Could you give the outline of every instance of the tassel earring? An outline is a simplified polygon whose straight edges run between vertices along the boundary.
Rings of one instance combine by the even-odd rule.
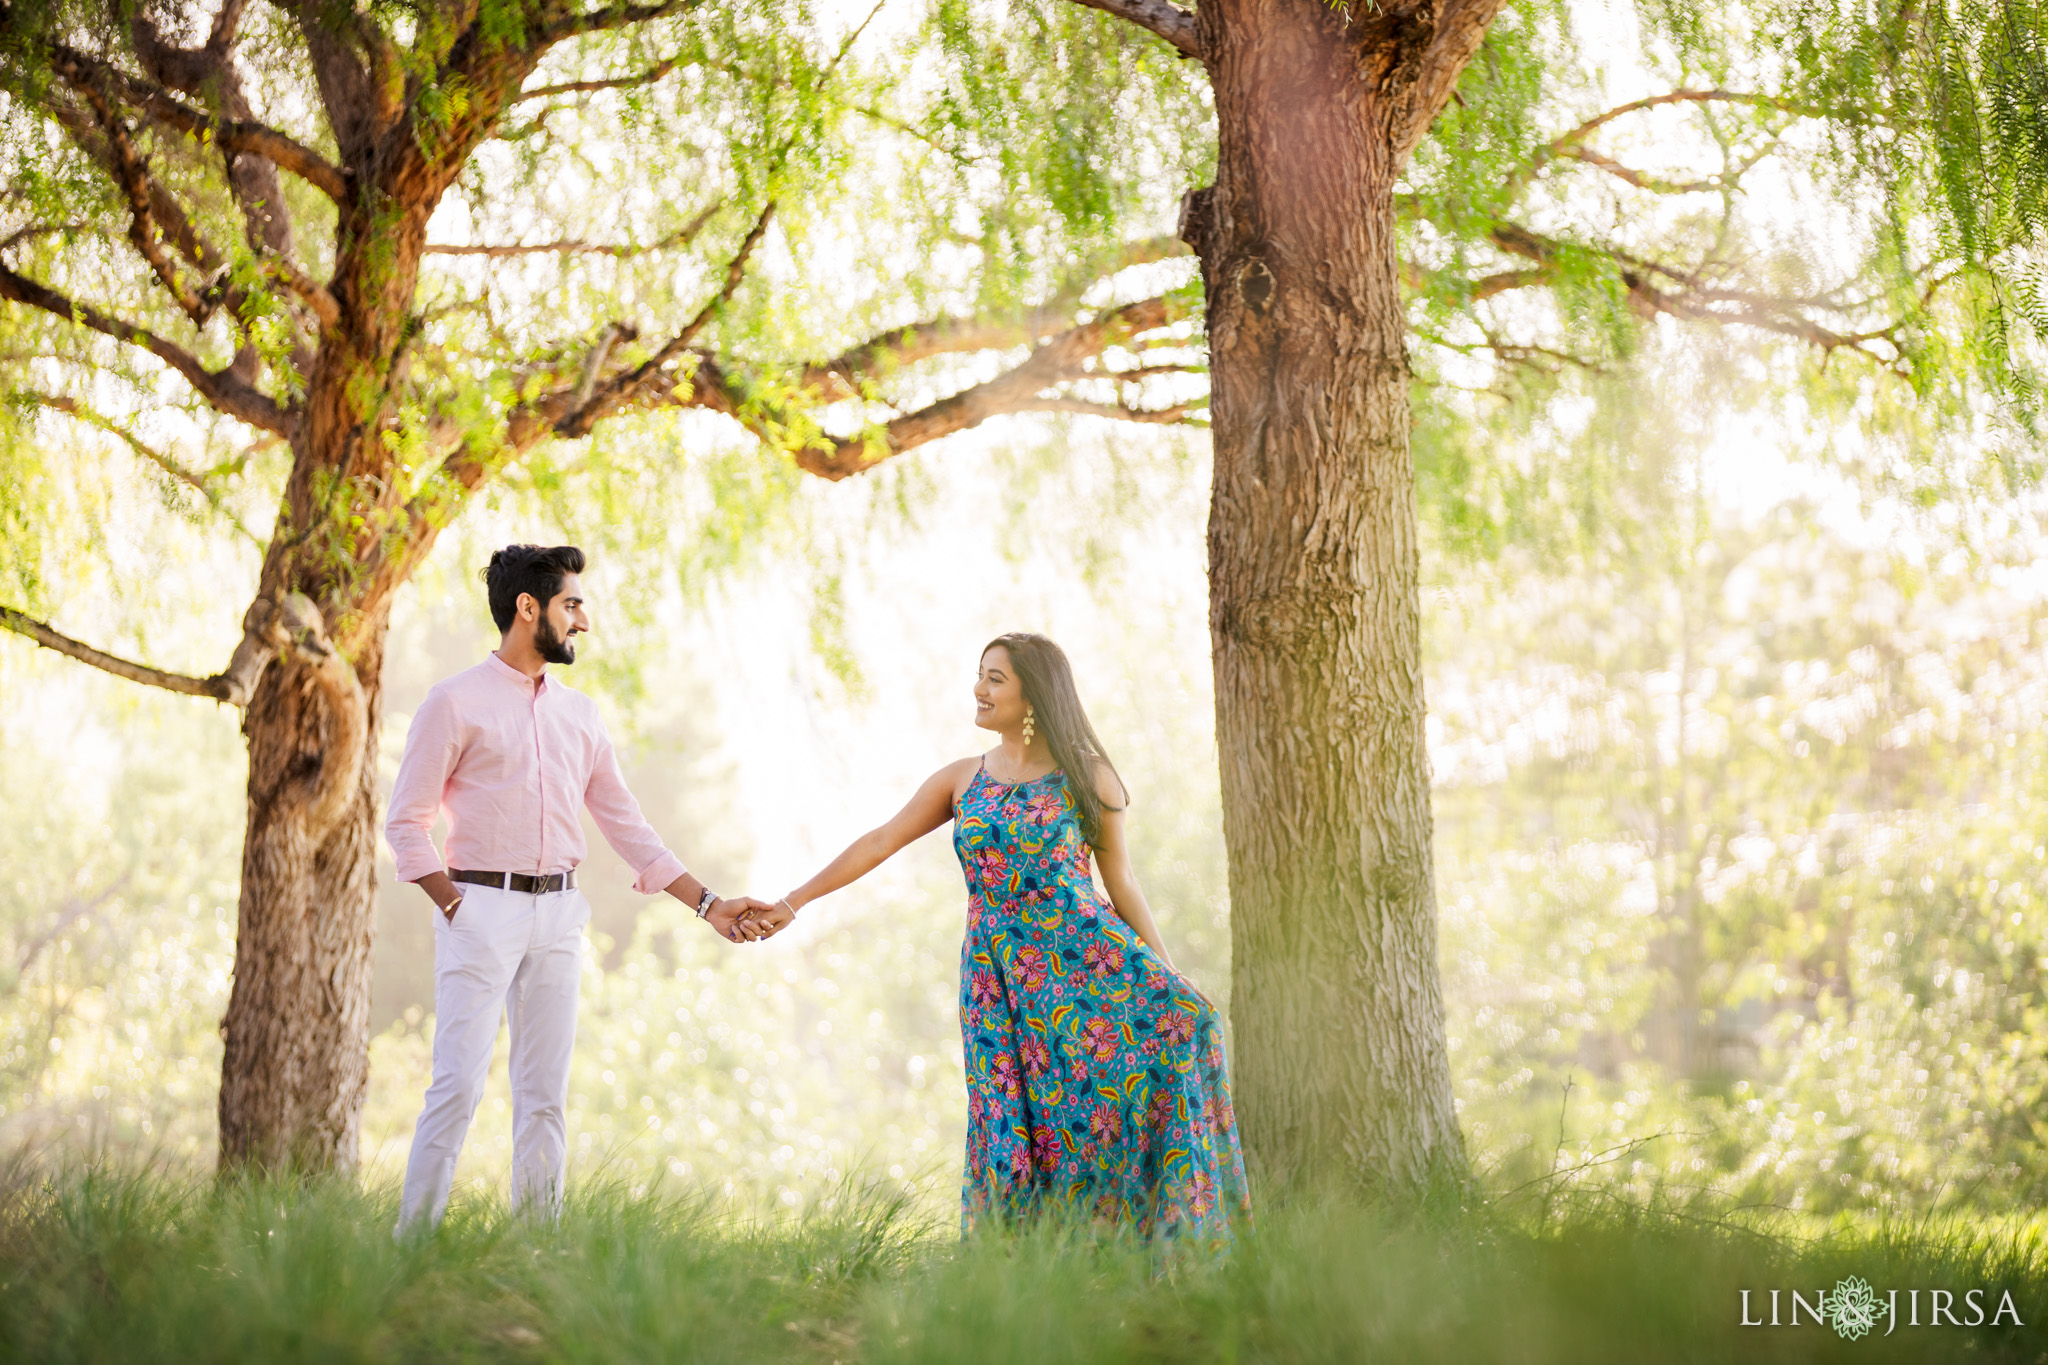
[[[1035,732],[1034,713],[1028,708],[1022,724],[1022,734],[1023,742],[1028,749],[1033,742]]]

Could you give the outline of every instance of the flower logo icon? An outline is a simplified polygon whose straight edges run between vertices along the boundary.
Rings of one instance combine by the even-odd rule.
[[[1879,1315],[1879,1301],[1873,1288],[1861,1278],[1853,1276],[1839,1281],[1827,1298],[1828,1321],[1840,1337],[1852,1340],[1859,1339],[1873,1327]]]

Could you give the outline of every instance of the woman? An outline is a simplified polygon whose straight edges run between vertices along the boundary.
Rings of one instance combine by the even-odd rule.
[[[1082,708],[1064,652],[1045,636],[1013,632],[990,642],[982,656],[974,690],[977,726],[999,733],[996,749],[940,768],[892,820],[858,838],[765,918],[777,930],[809,902],[851,883],[950,818],[969,893],[960,998],[969,1109],[963,1218],[967,1226],[1056,1205],[1159,1234],[1227,1238],[1229,1218],[1249,1209],[1217,1012],[1173,965],[1129,864],[1123,826],[1127,795]],[[1091,876],[1091,850],[1109,897],[1106,905]]]

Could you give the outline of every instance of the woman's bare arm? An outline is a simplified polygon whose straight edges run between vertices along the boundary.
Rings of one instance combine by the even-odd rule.
[[[1103,804],[1094,850],[1096,864],[1113,907],[1121,919],[1172,969],[1173,965],[1146,899],[1131,867],[1125,842],[1124,811],[1128,796],[1107,764],[1101,764],[1095,773],[1096,787]]]
[[[915,840],[940,827],[953,817],[953,804],[961,777],[979,761],[975,759],[964,759],[940,769],[926,780],[903,808],[883,824],[857,837],[822,869],[783,898],[783,904],[768,912],[755,912],[756,921],[768,927],[771,933],[780,929],[806,904],[856,881]]]

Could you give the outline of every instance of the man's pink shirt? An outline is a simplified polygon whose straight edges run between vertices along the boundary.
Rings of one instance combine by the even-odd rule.
[[[444,868],[542,874],[574,869],[587,851],[577,807],[587,807],[605,840],[637,873],[634,886],[645,894],[661,891],[686,868],[650,827],[620,774],[615,754],[594,701],[545,673],[537,682],[493,655],[434,686],[413,718],[393,791],[386,831],[401,880],[412,881]],[[445,810],[449,823],[445,862],[431,840],[434,821]]]

